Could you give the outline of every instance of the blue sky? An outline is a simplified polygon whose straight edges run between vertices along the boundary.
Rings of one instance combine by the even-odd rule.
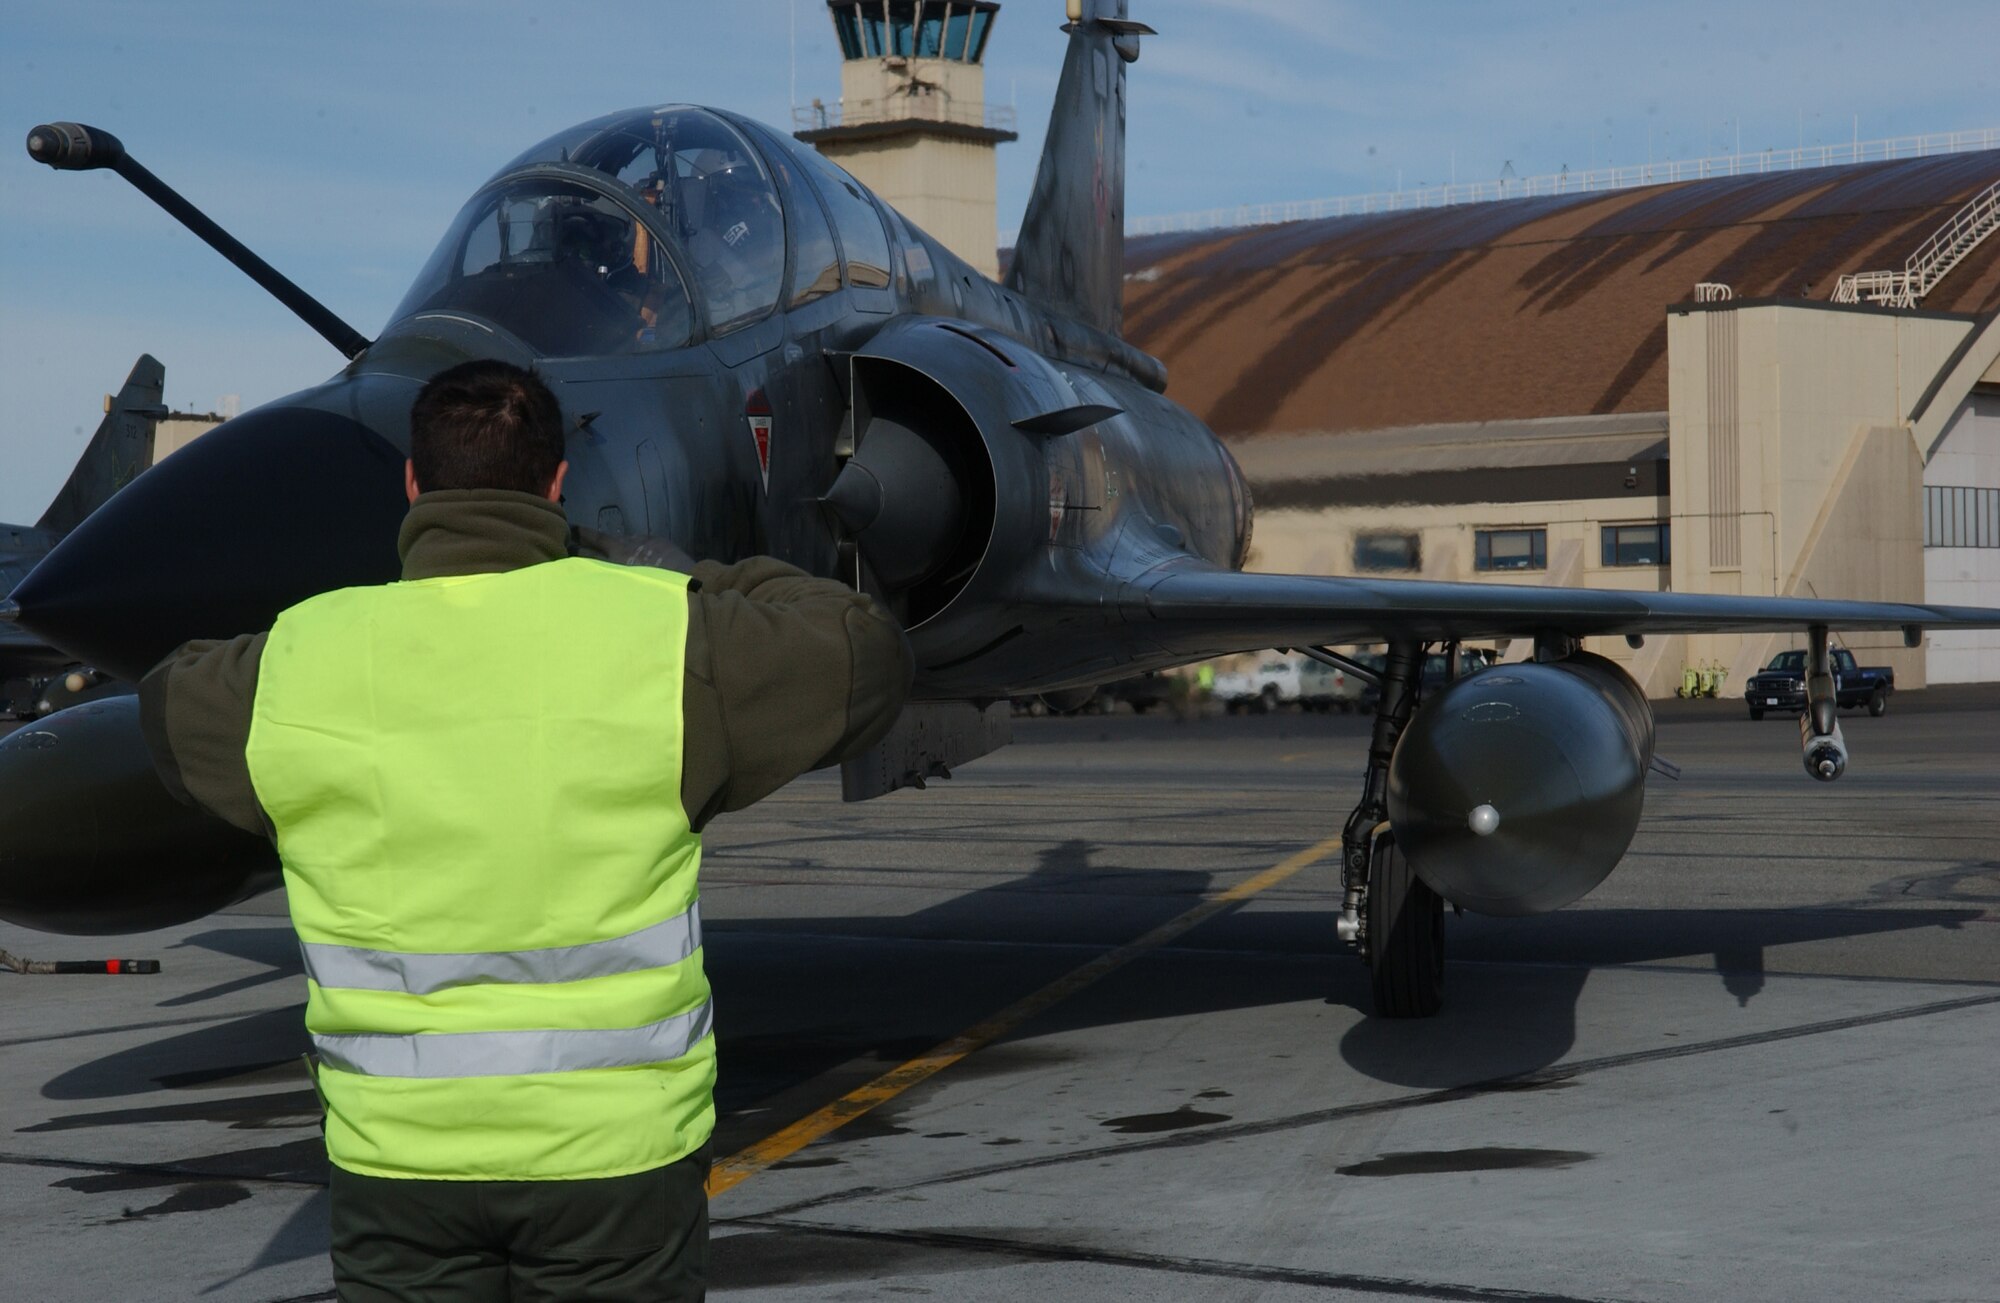
[[[113,175],[54,173],[28,162],[20,141],[38,121],[80,119],[118,134],[137,158],[367,335],[376,332],[464,197],[509,156],[566,125],[617,108],[674,99],[721,105],[782,126],[796,97],[838,94],[837,51],[822,0],[335,0],[314,4],[208,0],[66,0],[62,5],[10,5],[0,81],[0,520],[31,521],[54,492],[135,356],[148,350],[165,362],[170,405],[205,410],[236,393],[246,408],[326,378],[341,361],[330,347]],[[1158,28],[1131,77],[1128,212],[1135,216],[1434,183],[1557,170],[1729,152],[1739,129],[1745,150],[1863,137],[2000,126],[2000,8],[1991,0],[1732,0],[1365,4],[1342,0],[1133,0],[1132,14]],[[988,55],[988,100],[1017,104],[1023,139],[1000,153],[1000,227],[1019,222],[1062,55],[1061,0],[1006,0]]]

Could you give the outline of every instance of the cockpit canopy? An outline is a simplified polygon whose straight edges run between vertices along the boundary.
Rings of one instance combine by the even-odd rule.
[[[691,280],[712,334],[724,334],[763,317],[776,304],[783,287],[786,248],[783,209],[763,160],[735,127],[706,109],[673,106],[609,115],[553,136],[511,162],[466,205],[395,314],[396,320],[431,311],[461,312],[490,321],[548,356],[623,354],[678,347],[690,340],[696,322],[688,288]]]

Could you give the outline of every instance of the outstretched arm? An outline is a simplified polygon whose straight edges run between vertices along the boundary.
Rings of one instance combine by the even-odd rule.
[[[907,642],[894,617],[868,596],[766,556],[727,566],[707,561],[694,567],[686,671],[683,801],[695,829],[719,812],[744,808],[802,773],[839,762],[879,740],[896,718],[910,687],[915,665]]]
[[[156,665],[140,683],[141,718],[147,744],[164,785],[178,800],[201,807],[245,831],[268,835],[271,829],[251,782],[246,753],[260,659],[268,635],[260,633],[223,641],[197,641],[186,644]]]

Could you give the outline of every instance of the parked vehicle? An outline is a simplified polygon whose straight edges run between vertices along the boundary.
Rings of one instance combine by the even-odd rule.
[[[1211,693],[1213,698],[1223,703],[1226,712],[1232,714],[1243,712],[1268,713],[1283,704],[1300,702],[1302,693],[1302,674],[1300,660],[1281,657],[1270,657],[1260,662],[1254,670],[1217,673]]]
[[[1767,711],[1798,715],[1806,708],[1805,675],[1806,652],[1799,650],[1779,652],[1765,668],[1748,680],[1744,693],[1751,720],[1761,720]],[[1894,669],[1887,667],[1860,667],[1846,648],[1833,648],[1831,654],[1838,707],[1845,709],[1865,707],[1873,718],[1885,714],[1889,696],[1894,690]]]
[[[1351,713],[1362,695],[1362,681],[1339,669],[1308,658],[1299,666],[1300,684],[1299,702],[1303,710],[1325,713],[1338,709],[1341,713]]]

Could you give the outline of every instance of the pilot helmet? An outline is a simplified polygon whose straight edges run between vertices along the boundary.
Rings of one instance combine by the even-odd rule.
[[[612,214],[580,204],[567,209],[559,218],[557,237],[558,258],[582,262],[601,272],[617,271],[632,260],[632,243],[627,222]]]

